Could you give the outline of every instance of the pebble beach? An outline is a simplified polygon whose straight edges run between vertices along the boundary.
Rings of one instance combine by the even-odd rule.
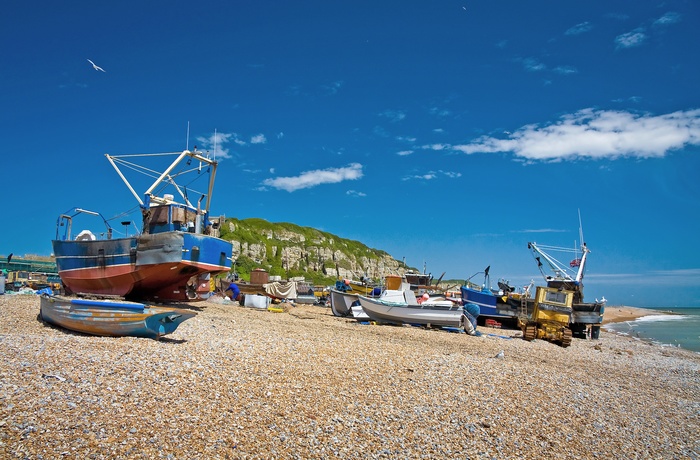
[[[0,295],[0,458],[37,459],[73,458],[88,459],[170,459],[449,458],[472,459],[611,458],[700,459],[700,354],[601,331],[599,340],[575,339],[568,349],[543,340],[525,342],[517,330],[480,328],[481,337],[413,326],[365,325],[350,319],[334,317],[328,307],[300,305],[279,313],[242,307],[219,298],[183,306],[199,313],[163,339],[89,337],[50,326],[39,320],[39,297],[34,295]]]

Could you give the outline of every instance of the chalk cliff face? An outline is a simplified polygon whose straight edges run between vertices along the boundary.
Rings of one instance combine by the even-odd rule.
[[[221,238],[232,241],[233,245],[233,258],[241,267],[262,268],[273,274],[287,275],[291,272],[313,273],[325,277],[358,279],[362,276],[379,278],[386,274],[403,274],[404,264],[383,251],[369,248],[360,242],[346,239],[308,227],[302,227],[288,223],[272,223],[259,219],[234,219],[228,218],[221,227]]]

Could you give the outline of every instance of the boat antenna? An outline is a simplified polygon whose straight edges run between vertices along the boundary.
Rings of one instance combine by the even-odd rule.
[[[579,225],[579,230],[580,244],[583,246],[585,243],[584,236],[583,238],[583,233],[581,217],[580,209],[578,209]]]
[[[214,160],[216,160],[217,144],[217,129],[215,129],[214,142]]]
[[[189,150],[189,139],[190,127],[190,123],[188,120],[187,125],[186,143],[186,150]]]

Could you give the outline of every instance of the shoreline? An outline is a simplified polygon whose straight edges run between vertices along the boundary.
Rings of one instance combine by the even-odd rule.
[[[603,316],[603,325],[636,320],[645,316],[656,315],[673,314],[666,311],[628,306],[606,306]]]
[[[684,317],[684,313],[680,311],[667,311],[636,308],[632,310],[628,307],[624,307],[615,314],[612,321],[603,324],[602,330],[625,337],[628,337],[661,347],[678,347],[700,355],[700,343],[696,340],[698,332],[697,327],[697,318],[694,314],[690,319],[691,323],[686,329],[685,322],[679,323]],[[645,321],[637,321],[644,317]]]

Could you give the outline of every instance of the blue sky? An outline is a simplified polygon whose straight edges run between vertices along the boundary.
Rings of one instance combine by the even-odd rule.
[[[586,301],[605,296],[611,304],[661,307],[700,305],[700,89],[700,3],[693,0],[557,2],[529,1],[269,1],[250,2],[55,2],[11,1],[0,20],[3,65],[0,72],[5,224],[0,232],[0,254],[50,254],[58,215],[77,205],[113,216],[137,204],[103,154],[170,152],[196,145],[221,160],[211,212],[239,218],[253,217],[314,227],[382,249],[408,264],[448,278],[465,279],[490,264],[493,281],[502,276],[515,284],[543,283],[526,242],[572,247],[578,242],[578,209],[591,253],[585,282]],[[88,58],[105,71],[94,70]]]

